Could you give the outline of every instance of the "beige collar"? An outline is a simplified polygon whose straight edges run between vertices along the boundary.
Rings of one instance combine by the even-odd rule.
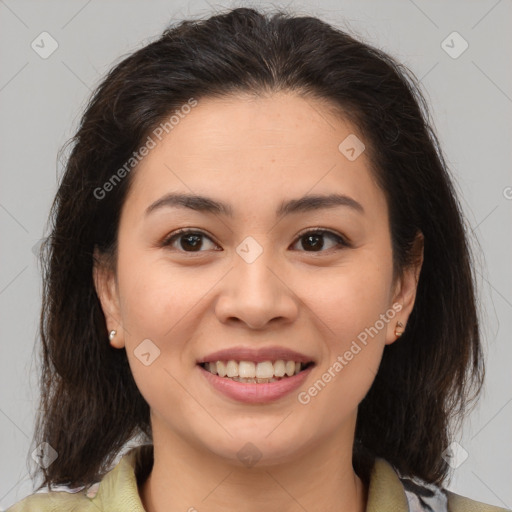
[[[366,512],[409,512],[408,501],[402,484],[397,474],[389,463],[385,459],[377,458],[372,469],[368,493],[368,498]]]

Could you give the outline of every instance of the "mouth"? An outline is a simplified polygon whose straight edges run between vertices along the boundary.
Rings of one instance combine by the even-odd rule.
[[[226,360],[218,359],[219,360],[198,362],[196,366],[205,380],[212,389],[224,396],[239,403],[252,404],[262,404],[274,402],[290,395],[305,383],[316,364],[314,361],[297,361],[290,359],[283,359],[254,361],[230,359]]]
[[[315,365],[314,361],[307,362],[281,359],[260,361],[236,360],[224,360],[210,361],[198,363],[204,370],[216,376],[224,379],[242,383],[257,384],[266,384],[288,379],[308,370]]]

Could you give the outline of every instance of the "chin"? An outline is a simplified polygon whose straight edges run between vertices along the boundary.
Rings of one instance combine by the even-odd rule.
[[[306,452],[309,444],[302,433],[300,438],[292,435],[284,428],[278,434],[279,422],[273,422],[271,428],[262,428],[256,428],[253,423],[252,428],[231,430],[234,437],[224,436],[222,440],[210,439],[203,443],[209,451],[222,458],[228,463],[241,467],[268,467],[292,462]]]

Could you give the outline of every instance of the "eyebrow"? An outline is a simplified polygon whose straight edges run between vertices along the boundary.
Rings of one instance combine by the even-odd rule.
[[[361,214],[364,214],[364,209],[362,205],[351,197],[341,194],[331,194],[329,195],[307,195],[297,199],[286,200],[282,202],[276,211],[276,217],[293,214],[337,207],[342,206],[348,207]],[[220,214],[233,218],[234,214],[232,207],[228,204],[203,196],[193,194],[173,193],[169,193],[152,203],[145,211],[145,216],[157,210],[167,207],[175,207],[186,208],[205,213]]]

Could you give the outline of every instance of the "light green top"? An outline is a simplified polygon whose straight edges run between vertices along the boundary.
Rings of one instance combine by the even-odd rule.
[[[74,493],[62,490],[55,490],[48,492],[38,492],[28,496],[9,508],[7,512],[51,512],[63,511],[90,512],[145,512],[138,491],[135,469],[136,457],[139,447],[134,447],[124,454],[115,467],[105,474],[102,481],[89,488]],[[377,458],[371,474],[366,512],[415,512],[419,509],[410,502],[401,480],[391,465],[385,459]],[[506,509],[484,504],[456,494],[446,490],[449,512],[511,512]]]

